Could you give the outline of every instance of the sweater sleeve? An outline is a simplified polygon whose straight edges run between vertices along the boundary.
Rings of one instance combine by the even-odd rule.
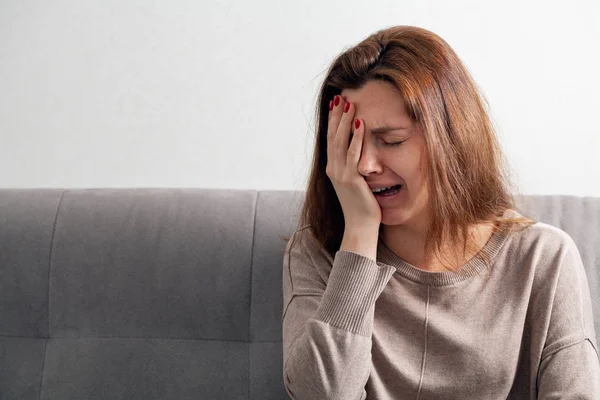
[[[600,399],[600,367],[598,361],[598,356],[591,339],[584,339],[580,341],[563,348],[548,356],[541,362],[539,377],[539,388],[538,399],[575,399],[596,400]]]
[[[295,400],[330,399],[361,400],[366,398],[365,385],[371,372],[371,340],[375,303],[380,294],[395,271],[395,267],[377,263],[372,259],[350,251],[337,251],[326,284],[314,262],[325,262],[325,258],[315,257],[315,252],[309,252],[305,243],[301,240],[290,247],[291,239],[284,254],[283,271],[283,375],[285,388],[290,397]]]
[[[593,321],[592,305],[588,282],[583,264],[575,243],[568,236],[562,255],[558,277],[556,281],[548,331],[538,374],[538,399],[562,399],[571,398],[595,400],[600,399],[600,364]]]

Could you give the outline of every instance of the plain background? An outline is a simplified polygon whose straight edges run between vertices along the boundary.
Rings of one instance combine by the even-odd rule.
[[[136,0],[0,0],[0,188],[46,187],[81,188],[98,187],[188,187],[293,190],[304,190],[313,146],[315,100],[326,69],[335,56],[377,30],[394,25],[417,25],[439,34],[454,48],[484,92],[520,194],[567,194],[600,196],[600,129],[596,120],[600,112],[600,0],[547,1],[415,0],[244,1]]]

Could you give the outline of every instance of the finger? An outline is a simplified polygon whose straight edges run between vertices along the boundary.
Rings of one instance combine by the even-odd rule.
[[[334,151],[338,152],[338,157],[346,162],[347,158],[347,154],[352,121],[353,121],[355,108],[351,102],[344,102],[343,110],[336,134],[335,139]]]
[[[334,98],[333,109],[330,113],[330,116],[327,129],[327,152],[328,162],[335,164],[340,160],[344,160],[337,157],[340,154],[335,151],[335,140],[336,134],[341,116],[342,110],[341,100],[341,96],[337,95]],[[338,103],[336,106],[336,98]]]
[[[354,120],[354,131],[350,145],[348,149],[347,158],[347,165],[353,169],[353,171],[358,171],[358,165],[361,154],[364,134],[364,125],[362,121],[358,119]],[[358,128],[356,127],[358,124]]]
[[[334,98],[333,109],[330,113],[330,117],[328,125],[328,138],[334,139],[336,134],[339,123],[340,118],[342,113],[343,103],[342,99],[340,95],[336,95]]]

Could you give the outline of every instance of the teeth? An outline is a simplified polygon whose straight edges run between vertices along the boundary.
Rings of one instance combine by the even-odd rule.
[[[377,193],[383,191],[387,189],[389,189],[395,186],[396,185],[388,187],[387,188],[383,188],[373,189],[372,191],[373,193]]]

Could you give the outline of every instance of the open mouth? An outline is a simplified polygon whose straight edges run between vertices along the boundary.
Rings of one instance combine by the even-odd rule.
[[[388,189],[375,193],[373,194],[377,197],[382,197],[391,196],[399,192],[402,186],[403,185],[395,185]]]

